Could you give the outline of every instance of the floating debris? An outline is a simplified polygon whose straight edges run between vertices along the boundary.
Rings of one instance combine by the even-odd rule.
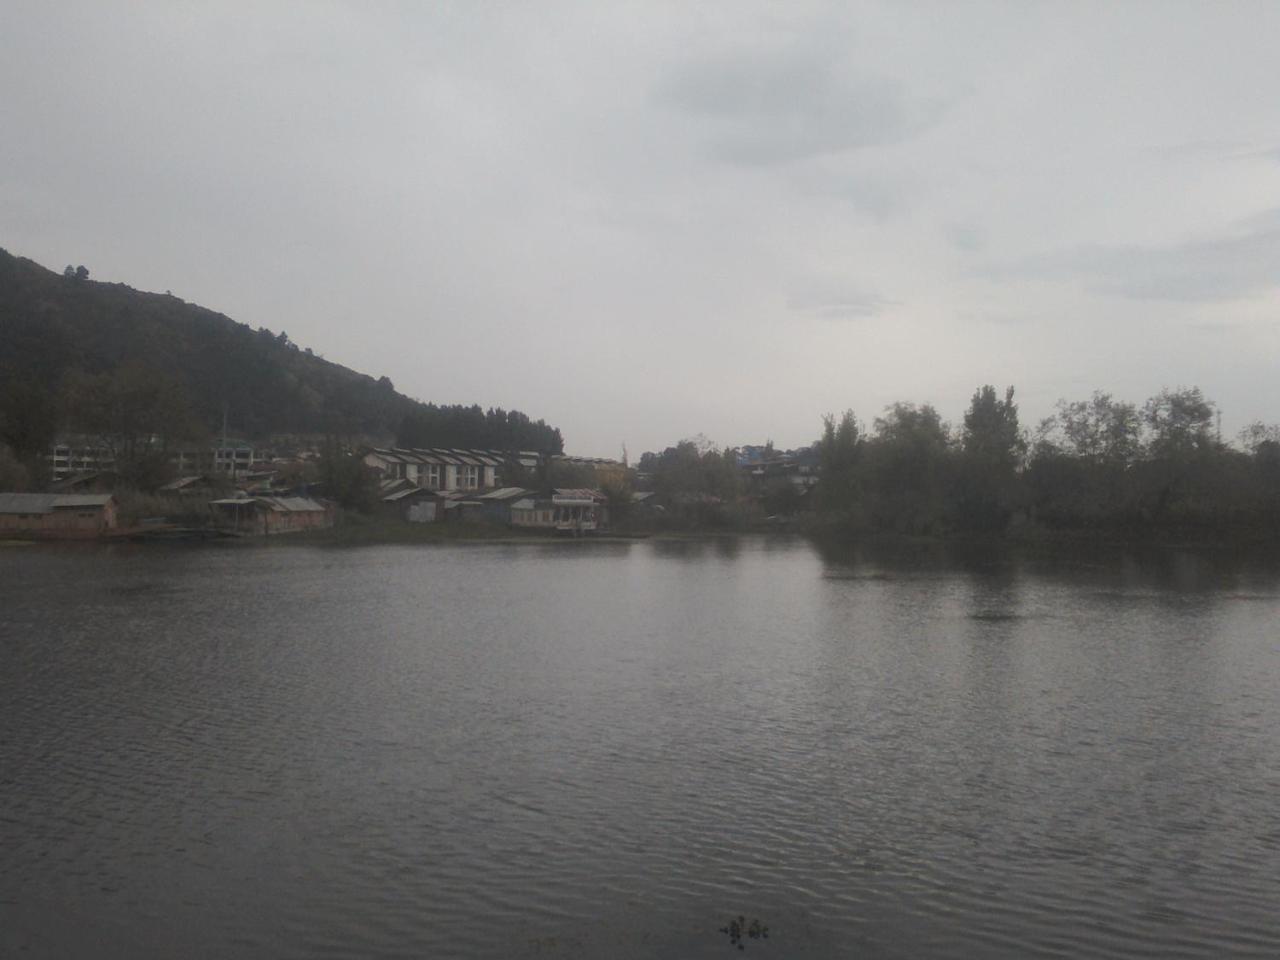
[[[719,932],[728,936],[731,946],[736,946],[740,950],[745,950],[744,938],[761,940],[769,938],[769,927],[757,918],[752,918],[749,924],[744,914],[735,918],[731,918],[728,924],[719,928]]]

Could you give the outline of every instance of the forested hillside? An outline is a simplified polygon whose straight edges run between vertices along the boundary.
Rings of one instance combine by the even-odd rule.
[[[506,446],[560,453],[563,444],[558,430],[519,412],[421,403],[397,392],[388,378],[375,379],[321,358],[291,342],[285,333],[253,328],[171,295],[140,292],[125,285],[92,281],[84,269],[59,274],[0,249],[0,440],[24,460],[39,455],[56,435],[69,432],[161,434],[177,443],[198,439],[220,429],[225,414],[232,434],[257,441],[278,434],[336,435],[390,441],[407,435],[417,444]]]

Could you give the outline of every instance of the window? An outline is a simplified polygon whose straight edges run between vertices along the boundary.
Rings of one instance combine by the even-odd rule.
[[[459,468],[459,486],[466,489],[474,488],[478,486],[478,466],[463,466]]]

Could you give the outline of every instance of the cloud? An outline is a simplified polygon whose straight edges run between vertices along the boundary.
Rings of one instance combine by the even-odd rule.
[[[782,164],[845,151],[888,144],[908,139],[935,121],[941,112],[937,105],[912,100],[897,81],[849,72],[840,59],[813,49],[794,48],[789,50],[741,51],[686,63],[658,85],[657,101],[706,123],[709,155],[726,163],[750,166]]]
[[[1037,256],[991,271],[998,276],[1022,276],[1039,279],[1060,280],[1080,279],[1093,291],[1130,299],[1193,302],[1209,302],[1241,299],[1280,286],[1280,207],[1238,222],[1220,236],[1162,245],[1086,245]]]
[[[945,233],[948,240],[954,248],[967,253],[980,252],[986,245],[986,239],[983,229],[973,222],[955,222],[945,227]]]
[[[788,305],[794,311],[824,320],[857,320],[879,315],[898,303],[850,284],[845,279],[832,277],[818,278],[811,277],[794,283],[788,298]]]

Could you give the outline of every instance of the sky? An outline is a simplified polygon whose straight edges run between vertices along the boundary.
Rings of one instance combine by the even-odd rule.
[[[1014,384],[1024,426],[1099,388],[1138,404],[1164,387],[1199,385],[1221,407],[1224,436],[1255,420],[1280,421],[1280,3],[833,3],[492,3],[2,2],[0,20],[0,246],[54,269],[84,263],[95,278],[173,294],[276,332],[423,400],[516,408],[561,427],[571,454],[630,457],[700,434],[721,445],[803,446],[820,434],[822,414],[850,409],[868,425],[893,401],[929,402],[957,423],[977,386]]]

